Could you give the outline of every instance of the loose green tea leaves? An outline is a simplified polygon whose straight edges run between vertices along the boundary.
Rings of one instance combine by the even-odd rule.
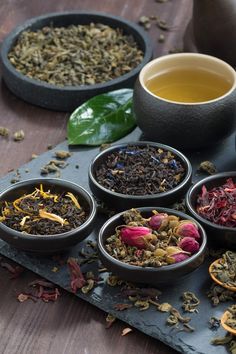
[[[50,160],[47,164],[42,167],[40,171],[41,175],[46,175],[51,173],[55,173],[55,177],[57,177],[59,178],[61,174],[60,169],[64,169],[67,165],[68,167],[68,163],[67,163],[61,159],[59,160]]]
[[[19,142],[23,140],[24,140],[25,136],[25,134],[23,130],[18,130],[20,131],[16,131],[13,135],[14,141],[18,141]]]
[[[28,30],[21,33],[16,43],[8,55],[9,61],[20,73],[34,79],[46,82],[53,85],[64,86],[91,85],[109,81],[127,73],[139,65],[143,58],[143,53],[139,48],[132,35],[125,35],[121,29],[117,28],[115,29],[99,23],[91,23],[87,25],[73,25],[66,27],[44,27],[34,32]]]
[[[230,301],[235,301],[236,299],[236,293],[213,283],[210,289],[207,293],[208,298],[211,300],[213,306],[216,306],[220,304],[218,303]]]
[[[62,160],[66,159],[71,156],[71,153],[69,151],[59,150],[57,151],[55,151],[55,157],[59,159],[63,159]]]
[[[199,166],[199,170],[207,173],[210,175],[212,175],[216,173],[217,173],[217,171],[216,167],[213,162],[209,161],[204,161],[202,162],[201,162]]]
[[[235,330],[236,330],[236,305],[233,305],[227,308],[227,310],[228,316],[227,314],[227,319],[225,320],[225,324],[231,328]]]
[[[185,312],[198,312],[198,310],[197,308],[200,303],[200,301],[196,296],[194,293],[190,292],[185,292],[182,294],[182,298],[183,302],[182,307]]]
[[[64,192],[60,194],[58,193],[52,193],[49,191],[44,191],[42,183],[39,188],[37,188],[31,193],[24,195],[13,201],[6,201],[2,202],[2,206],[0,220],[3,223],[7,226],[24,234],[41,235],[50,235],[63,233],[80,226],[88,219],[88,212],[80,205],[76,196],[71,197],[70,193]]]
[[[183,261],[189,258],[193,254],[197,252],[200,246],[199,242],[201,239],[198,228],[194,222],[187,220],[182,220],[178,217],[173,215],[169,215],[165,213],[159,213],[154,209],[149,218],[144,218],[136,208],[123,213],[124,223],[116,227],[114,234],[107,238],[105,246],[108,253],[113,257],[125,263],[132,265],[144,267],[159,267]],[[188,293],[186,293],[191,299],[192,308],[198,304],[198,300]]]
[[[9,129],[5,127],[0,126],[0,136],[5,137],[9,137]]]
[[[179,158],[169,151],[151,146],[127,145],[127,147],[121,148],[112,152],[101,165],[97,166],[95,173],[95,177],[98,183],[108,189],[118,193],[132,195],[145,195],[162,193],[172,189],[179,185],[186,175],[186,171]]]
[[[109,329],[113,324],[116,320],[116,317],[111,314],[108,314],[106,317],[106,328]]]
[[[186,324],[191,321],[191,318],[187,317],[183,317],[180,313],[176,308],[172,307],[170,310],[170,314],[167,319],[166,322],[166,324],[171,325],[169,326],[178,325],[179,322],[185,324]]]
[[[209,329],[213,330],[213,331],[217,330],[220,326],[220,319],[217,318],[213,316],[213,317],[210,318],[208,324],[209,322]]]
[[[222,283],[227,286],[232,287],[236,287],[236,253],[231,251],[226,251],[218,261],[218,262],[212,264],[211,269],[211,273]]]
[[[218,337],[214,338],[211,342],[211,344],[216,345],[225,345],[229,352],[229,353],[234,354],[236,354],[236,344],[235,337],[234,335],[227,332],[225,336],[226,337]]]
[[[115,141],[120,138],[126,135],[133,130],[136,124],[132,111],[132,100],[133,90],[129,89],[122,89],[99,95],[92,98],[83,104],[74,111],[70,117],[68,122],[67,129],[68,145],[90,145],[94,146]]]

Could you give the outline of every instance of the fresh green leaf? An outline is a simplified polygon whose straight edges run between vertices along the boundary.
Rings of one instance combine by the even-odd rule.
[[[95,96],[80,106],[71,115],[67,127],[68,144],[71,145],[95,145],[94,146],[115,141],[128,134],[136,125],[136,123],[132,111],[132,103],[133,89],[122,89]]]

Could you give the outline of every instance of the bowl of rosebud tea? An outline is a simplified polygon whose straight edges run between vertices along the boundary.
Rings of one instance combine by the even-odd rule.
[[[206,230],[209,242],[212,247],[222,247],[236,250],[236,174],[235,170],[230,172],[222,172],[203,179],[192,186],[189,190],[186,196],[186,206],[189,212]]]
[[[204,230],[199,223],[189,216],[181,212],[167,208],[143,207],[138,209],[133,208],[122,212],[110,218],[103,226],[100,231],[98,239],[98,252],[103,264],[108,270],[117,275],[122,279],[129,281],[154,285],[170,284],[174,281],[178,281],[181,277],[190,273],[199,267],[203,263],[206,249],[206,235]]]
[[[96,208],[95,203],[92,197],[85,189],[78,185],[69,181],[53,178],[37,178],[18,182],[0,193],[0,204],[1,208],[0,217],[0,238],[16,248],[22,250],[42,254],[51,254],[65,251],[85,239],[92,231],[94,225],[96,214]]]
[[[91,162],[89,168],[89,182],[90,188],[94,196],[99,200],[103,202],[112,210],[121,211],[129,208],[156,205],[165,207],[170,206],[181,199],[186,193],[191,184],[192,176],[192,168],[188,159],[179,151],[169,146],[157,143],[144,141],[133,142],[120,144],[116,144],[100,152]]]

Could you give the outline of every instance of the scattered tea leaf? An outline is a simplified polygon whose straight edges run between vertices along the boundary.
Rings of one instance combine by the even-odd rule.
[[[63,160],[64,159],[65,159],[71,156],[71,153],[69,151],[59,150],[60,151],[55,151],[55,157]]]
[[[115,304],[114,307],[117,311],[123,311],[132,307],[134,306],[131,304],[123,303],[119,303],[121,304]]]
[[[158,40],[158,42],[163,43],[165,40],[165,38],[164,34],[160,34]]]
[[[125,328],[122,330],[122,334],[120,335],[124,336],[133,331],[131,328]]]
[[[16,131],[13,135],[14,141],[20,142],[20,141],[24,140],[25,136],[25,134],[23,130],[18,130],[20,131]]]
[[[208,173],[209,175],[213,175],[213,174],[217,173],[217,170],[213,162],[209,161],[205,161],[201,162],[198,169],[201,171]]]
[[[111,314],[108,314],[106,317],[106,328],[109,329],[115,321],[116,319],[116,317]]]
[[[0,126],[0,136],[4,137],[8,137],[9,135],[9,129],[4,127]]]
[[[214,331],[218,329],[220,326],[220,319],[217,318],[213,316],[213,317],[210,318],[208,324],[209,322],[209,327],[208,325],[209,329],[210,329]]]
[[[200,303],[200,301],[196,296],[194,293],[187,291],[189,292],[184,292],[181,297],[183,301],[182,307],[185,312],[198,312],[198,310],[197,308]]]
[[[134,117],[132,113],[132,101],[133,89],[121,89],[93,97],[75,110],[70,117],[67,127],[68,143],[70,145],[92,145],[94,146],[115,141],[131,132],[136,125]]]

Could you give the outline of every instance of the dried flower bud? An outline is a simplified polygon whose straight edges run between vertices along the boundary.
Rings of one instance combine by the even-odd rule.
[[[162,256],[166,255],[166,251],[164,249],[158,248],[153,252],[155,256],[160,257],[164,257]]]
[[[185,221],[187,222],[180,222],[179,226],[177,226],[174,230],[175,234],[180,236],[187,237],[192,237],[196,239],[200,239],[200,235],[198,229],[196,225],[190,221]]]
[[[126,244],[132,246],[134,246],[141,249],[144,248],[146,248],[145,236],[150,236],[151,231],[149,228],[141,226],[126,226],[128,227],[123,227],[120,231],[120,236],[122,241]]]
[[[191,253],[192,254],[196,253],[199,249],[199,243],[194,239],[196,238],[190,237],[184,237],[179,243],[179,247],[183,250]]]
[[[190,256],[185,253],[180,252],[180,253],[173,254],[171,257],[174,259],[175,263],[177,263],[185,260],[189,258],[189,257]]]
[[[165,213],[160,213],[152,216],[149,221],[149,225],[152,229],[157,230],[162,229],[168,225],[168,215]]]
[[[167,254],[170,255],[176,254],[182,252],[182,249],[180,247],[172,246],[168,246],[166,249]]]

